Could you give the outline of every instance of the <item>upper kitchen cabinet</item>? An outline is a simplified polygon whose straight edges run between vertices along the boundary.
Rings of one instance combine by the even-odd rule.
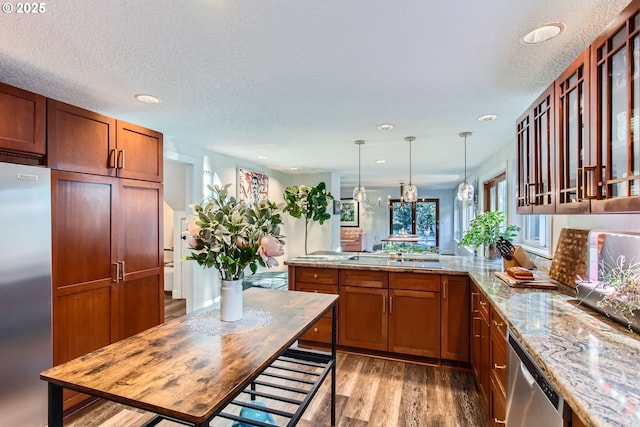
[[[162,182],[163,136],[157,132],[111,118],[54,100],[47,100],[47,111],[48,163],[51,168],[61,170],[158,182]]]
[[[590,208],[588,189],[586,185],[586,178],[590,170],[587,166],[589,151],[589,56],[590,50],[586,49],[565,71],[555,82],[556,102],[556,130],[555,153],[557,177],[555,186],[556,192],[556,200],[555,213],[574,214],[588,213]]]
[[[45,131],[46,111],[46,98],[42,96],[7,85],[0,83],[0,155],[6,156],[30,158],[35,159],[30,163],[40,163],[37,159],[43,159],[46,153],[46,135]]]
[[[593,118],[592,123],[593,143],[590,154],[591,162],[585,169],[585,197],[591,200],[591,212],[613,212],[640,211],[640,128],[639,124],[640,96],[640,1],[634,1],[625,10],[592,45],[591,61],[592,81],[591,89]]]
[[[553,213],[555,207],[554,194],[554,176],[552,167],[553,161],[555,132],[554,127],[554,85],[551,85],[517,121],[517,153],[518,157],[517,172],[517,212],[521,214],[529,214],[533,213],[542,214]]]

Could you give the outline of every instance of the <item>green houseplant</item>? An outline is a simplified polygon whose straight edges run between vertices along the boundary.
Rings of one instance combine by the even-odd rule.
[[[510,242],[516,236],[518,231],[520,231],[520,227],[513,225],[504,226],[506,218],[504,212],[500,211],[487,211],[480,214],[472,220],[468,229],[459,243],[459,246],[469,246],[476,247],[483,246],[485,249],[485,257],[492,259],[496,258],[498,255],[495,245],[499,237],[503,237]]]
[[[201,203],[189,206],[196,212],[187,219],[188,244],[192,251],[185,259],[197,261],[200,266],[217,269],[222,280],[220,318],[226,321],[238,320],[242,315],[242,279],[247,266],[254,274],[259,266],[268,267],[278,264],[274,257],[284,255],[284,241],[280,231],[282,207],[266,200],[252,206],[228,196],[229,183],[223,187],[217,186],[207,186],[213,194]]]
[[[325,221],[331,218],[331,214],[327,211],[328,203],[334,197],[327,191],[325,182],[320,182],[317,186],[313,187],[302,186],[291,186],[286,188],[284,194],[285,204],[284,211],[288,213],[295,218],[305,217],[305,254],[308,253],[307,246],[308,226],[310,221],[317,221],[322,225]]]

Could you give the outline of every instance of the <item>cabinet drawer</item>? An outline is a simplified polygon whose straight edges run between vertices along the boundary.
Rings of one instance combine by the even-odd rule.
[[[305,341],[310,341],[328,344],[331,344],[331,327],[332,323],[331,318],[323,317],[316,322],[307,332],[302,335],[299,339]]]
[[[494,334],[499,334],[503,338],[503,342],[507,343],[506,342],[507,332],[507,327],[506,323],[496,310],[491,306],[491,319],[490,323],[492,336]]]
[[[437,274],[410,273],[400,272],[391,272],[389,275],[389,287],[395,289],[416,290],[421,291],[440,292],[441,284],[441,275]]]
[[[309,267],[296,267],[295,272],[295,276],[296,282],[303,282],[316,284],[320,283],[323,284],[338,285],[338,269],[329,269]]]
[[[471,312],[473,317],[478,317],[479,315],[480,304],[479,302],[480,292],[476,285],[472,281],[471,288]]]
[[[333,294],[337,294],[339,293],[337,285],[331,285],[319,283],[310,283],[296,282],[295,287],[295,291],[309,292],[316,293]]]
[[[490,395],[491,415],[490,413],[491,425],[493,427],[504,427],[506,424],[506,399],[505,394],[501,390],[492,377],[491,382],[490,391],[491,397]]]
[[[389,276],[387,272],[379,271],[353,270],[340,270],[340,284],[342,285],[375,288],[387,288],[388,286]]]
[[[492,329],[491,334],[491,362],[490,367],[491,371],[491,375],[500,387],[503,393],[506,393],[507,375],[507,367],[506,344],[501,335],[496,335]]]
[[[490,318],[489,314],[490,306],[488,300],[483,293],[479,292],[478,297],[479,310],[480,314],[485,320],[488,324]]]

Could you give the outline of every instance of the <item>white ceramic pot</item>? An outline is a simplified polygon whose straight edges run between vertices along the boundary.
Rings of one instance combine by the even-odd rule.
[[[242,280],[236,280],[230,281],[222,280],[221,284],[220,315],[221,320],[229,322],[240,320],[243,314],[243,300],[242,295],[243,289],[242,284]]]

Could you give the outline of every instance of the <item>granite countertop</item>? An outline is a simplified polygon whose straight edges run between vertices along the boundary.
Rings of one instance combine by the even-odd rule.
[[[287,261],[287,265],[348,269],[370,269],[392,271],[432,272],[446,274],[468,274],[507,322],[511,330],[532,356],[571,407],[588,426],[640,426],[640,337],[592,310],[577,304],[575,297],[556,291],[511,288],[495,277],[493,272],[502,268],[501,262],[490,262],[470,257],[440,256],[438,268],[429,268],[435,261],[382,262],[373,266],[374,261],[367,258],[366,263],[358,265],[355,260],[348,260],[350,256],[366,254],[324,253],[295,258]]]

